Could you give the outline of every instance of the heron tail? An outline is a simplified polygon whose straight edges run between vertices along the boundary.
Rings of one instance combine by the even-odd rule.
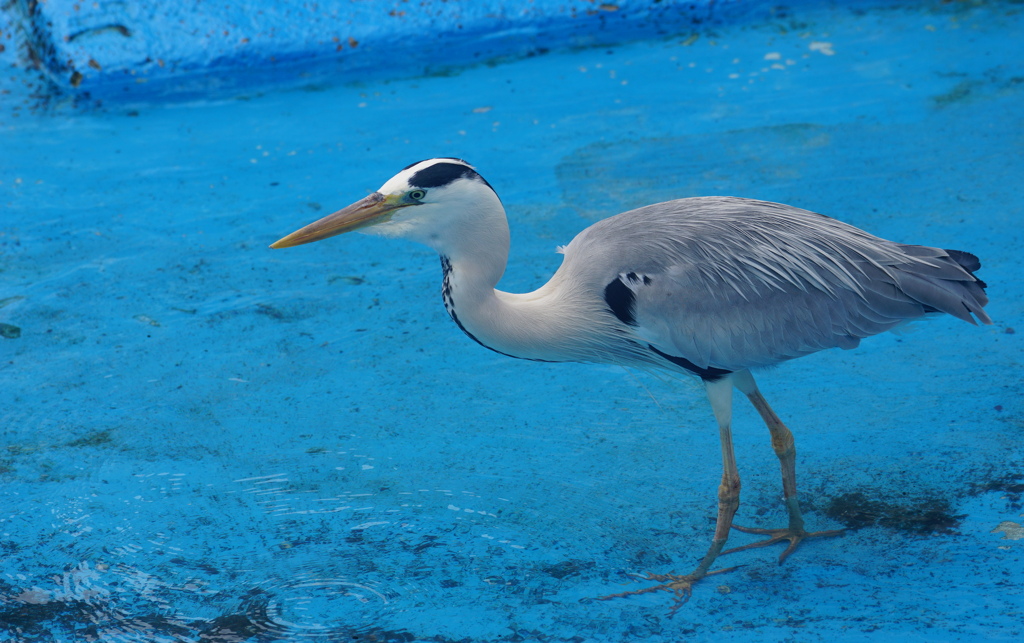
[[[939,312],[947,313],[976,325],[975,318],[983,324],[992,324],[992,320],[983,309],[989,301],[985,291],[988,285],[973,274],[982,267],[977,255],[964,251],[931,248],[923,246],[904,245],[900,248],[907,254],[920,260],[901,266],[897,277],[901,290],[924,306],[925,311],[930,313]]]
[[[957,263],[975,279],[982,290],[987,289],[987,284],[983,281],[977,278],[974,273],[981,268],[981,263],[978,257],[971,253],[963,251],[949,249],[945,249],[946,254]]]

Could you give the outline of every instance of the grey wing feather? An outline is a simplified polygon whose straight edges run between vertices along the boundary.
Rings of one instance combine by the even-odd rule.
[[[566,267],[597,289],[629,272],[646,278],[626,281],[633,294],[634,338],[670,355],[683,357],[699,367],[735,370],[768,365],[831,347],[854,348],[863,339],[930,312],[945,312],[975,324],[972,314],[985,323],[992,323],[983,309],[987,301],[983,283],[971,274],[981,263],[969,253],[893,243],[823,215],[780,204],[728,197],[701,197],[653,205],[606,219],[585,230],[566,249]]]

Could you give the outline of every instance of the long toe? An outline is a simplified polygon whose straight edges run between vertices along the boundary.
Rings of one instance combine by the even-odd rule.
[[[813,532],[807,532],[802,529],[791,528],[769,529],[749,528],[732,524],[732,528],[745,533],[768,536],[766,539],[745,545],[732,548],[722,552],[722,555],[733,553],[745,550],[763,547],[788,540],[789,544],[779,557],[779,564],[782,564],[801,542],[809,538],[829,537],[843,535],[846,530],[832,530]]]
[[[642,580],[661,583],[659,585],[598,597],[598,600],[608,600],[616,598],[621,598],[661,591],[670,592],[674,595],[674,602],[669,611],[670,618],[687,602],[692,594],[693,585],[702,578],[732,571],[738,567],[734,566],[701,574],[692,573],[687,575],[665,574],[660,575],[648,573]]]

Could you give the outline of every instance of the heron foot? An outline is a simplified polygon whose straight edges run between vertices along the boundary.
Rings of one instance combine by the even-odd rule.
[[[661,583],[655,586],[598,597],[598,600],[607,600],[662,591],[674,593],[675,600],[669,611],[669,617],[673,616],[690,598],[693,585],[704,577],[720,574],[732,571],[738,566],[700,573],[696,572],[687,575],[665,574],[657,574],[647,573],[645,577],[634,576],[643,581],[651,581]]]
[[[749,549],[764,547],[783,541],[789,541],[789,546],[779,555],[779,564],[781,565],[803,540],[810,538],[841,536],[846,532],[842,529],[813,532],[807,532],[803,528],[789,527],[777,529],[764,529],[744,527],[732,524],[733,529],[746,533],[769,536],[767,539],[738,547],[732,548],[722,552],[722,555],[733,553]]]

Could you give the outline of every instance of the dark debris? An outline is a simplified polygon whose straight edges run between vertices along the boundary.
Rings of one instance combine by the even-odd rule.
[[[937,534],[954,534],[967,514],[954,514],[950,503],[947,499],[939,497],[928,497],[903,504],[872,499],[862,492],[853,492],[834,497],[824,509],[826,515],[851,529],[878,526],[919,535]]]

